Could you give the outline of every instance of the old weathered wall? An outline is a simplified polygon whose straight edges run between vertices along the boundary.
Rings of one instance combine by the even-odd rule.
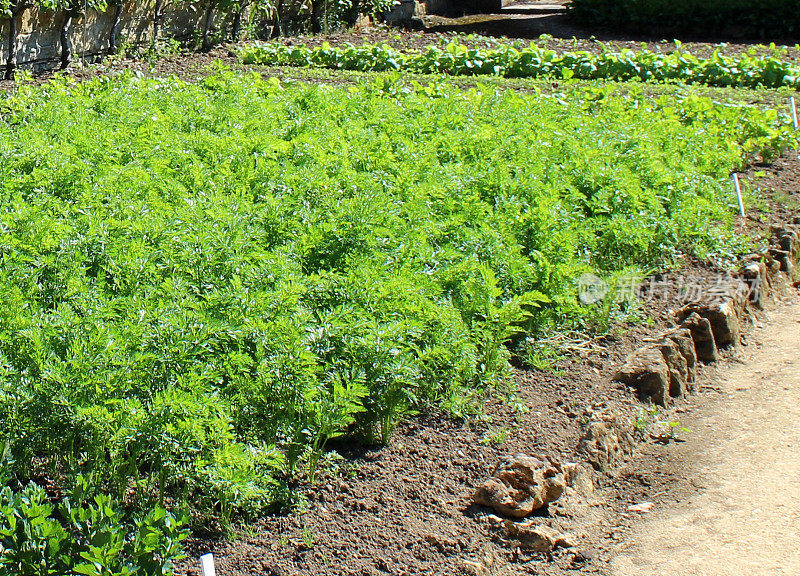
[[[30,7],[17,20],[16,63],[19,68],[49,66],[58,61],[60,54],[60,29],[65,17],[63,12],[52,12]],[[102,12],[89,9],[85,16],[75,18],[70,27],[69,32],[75,59],[108,53],[111,29],[114,17],[114,7]],[[402,24],[422,15],[460,11],[495,11],[510,0],[399,0],[391,11],[384,16],[389,23]],[[138,46],[147,45],[152,41],[153,25],[153,3],[124,2],[118,35],[118,43]],[[202,3],[179,3],[165,6],[161,24],[161,38],[189,38],[201,29],[205,7]],[[300,0],[284,0],[285,21],[307,18],[303,10],[308,10],[308,6]],[[9,21],[3,18],[0,22],[0,71],[5,68],[8,50]],[[231,26],[232,14],[216,14],[213,27],[219,36],[227,37]],[[270,22],[262,22],[256,29],[269,33]]]
[[[25,11],[18,21],[17,53],[16,58],[18,65],[43,65],[58,59],[61,50],[59,32],[65,15],[33,8]],[[85,17],[76,18],[70,28],[70,37],[76,58],[106,53],[109,49],[110,33],[113,22],[113,7],[106,12],[89,11]],[[118,38],[118,42],[136,45],[151,43],[153,27],[153,6],[137,2],[123,4]],[[201,28],[203,11],[184,6],[165,7],[161,25],[161,37],[185,38]],[[6,62],[9,27],[8,19],[0,22],[0,37],[2,41],[0,48],[0,70]],[[215,28],[228,29],[230,18],[219,13],[215,19]]]

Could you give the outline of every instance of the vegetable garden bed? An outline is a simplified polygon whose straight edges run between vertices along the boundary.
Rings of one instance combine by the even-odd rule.
[[[557,329],[601,330],[630,312],[623,304],[582,306],[575,295],[577,277],[588,271],[612,279],[620,273],[667,266],[682,254],[725,258],[750,247],[752,240],[734,235],[735,200],[727,176],[753,159],[771,159],[797,140],[784,114],[692,96],[649,98],[634,84],[622,94],[605,87],[575,88],[566,93],[528,95],[486,87],[464,90],[439,82],[423,85],[387,75],[347,88],[290,83],[223,71],[193,84],[174,79],[104,78],[79,84],[64,78],[0,96],[0,434],[8,444],[7,466],[13,487],[44,478],[54,499],[92,476],[127,514],[166,508],[189,511],[197,526],[210,518],[227,523],[293,503],[288,485],[301,474],[311,478],[326,442],[338,436],[385,443],[400,418],[419,411],[461,416],[474,412],[492,390],[506,385],[510,356],[531,361],[530,337]],[[157,511],[162,534],[174,529],[173,521]]]

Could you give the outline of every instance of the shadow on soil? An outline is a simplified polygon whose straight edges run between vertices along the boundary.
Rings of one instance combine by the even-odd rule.
[[[797,38],[762,37],[758,38],[749,37],[732,27],[724,33],[710,34],[699,31],[690,33],[667,29],[655,30],[651,32],[617,31],[601,28],[588,29],[574,25],[564,13],[530,15],[510,12],[494,14],[474,14],[448,18],[433,16],[429,17],[425,31],[432,33],[444,33],[475,34],[493,37],[503,37],[535,40],[545,33],[556,38],[607,41],[650,42],[678,39],[683,42],[744,43],[767,44],[771,42],[778,44],[793,45],[797,43]]]

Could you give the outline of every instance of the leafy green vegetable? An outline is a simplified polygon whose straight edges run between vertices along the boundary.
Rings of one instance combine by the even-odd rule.
[[[96,494],[86,478],[78,475],[75,488],[56,511],[44,489],[32,482],[16,490],[12,488],[12,478],[6,453],[0,467],[3,477],[0,489],[0,575],[63,576],[164,576],[171,573],[174,561],[183,558],[182,542],[188,535],[185,518],[177,518],[161,507],[155,507],[146,514],[130,519],[124,518],[117,503],[108,495]]]
[[[539,47],[533,43],[527,48],[518,49],[512,46],[502,46],[491,49],[472,48],[453,42],[444,47],[430,46],[423,51],[399,50],[387,45],[348,45],[334,47],[327,43],[316,47],[258,42],[243,46],[238,53],[243,62],[253,64],[308,67],[313,66],[349,70],[372,71],[402,71],[426,74],[471,75],[496,75],[515,78],[540,77],[593,80],[602,79],[623,81],[676,82],[714,86],[755,87],[783,87],[800,88],[800,68],[773,56],[755,56],[747,54],[737,57],[726,57],[717,50],[710,58],[701,58],[680,49],[668,54],[657,53],[647,50],[635,51],[627,49],[617,52],[606,50],[600,53],[581,51],[561,53]]]

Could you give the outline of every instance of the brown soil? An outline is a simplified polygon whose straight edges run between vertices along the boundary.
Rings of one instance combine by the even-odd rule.
[[[765,202],[763,206],[752,207],[748,212],[748,220],[752,223],[761,224],[783,222],[792,222],[800,224],[800,174],[797,168],[800,157],[800,152],[793,152],[787,154],[770,165],[761,165],[753,167],[743,178],[743,182],[752,189],[764,191],[758,197]]]

